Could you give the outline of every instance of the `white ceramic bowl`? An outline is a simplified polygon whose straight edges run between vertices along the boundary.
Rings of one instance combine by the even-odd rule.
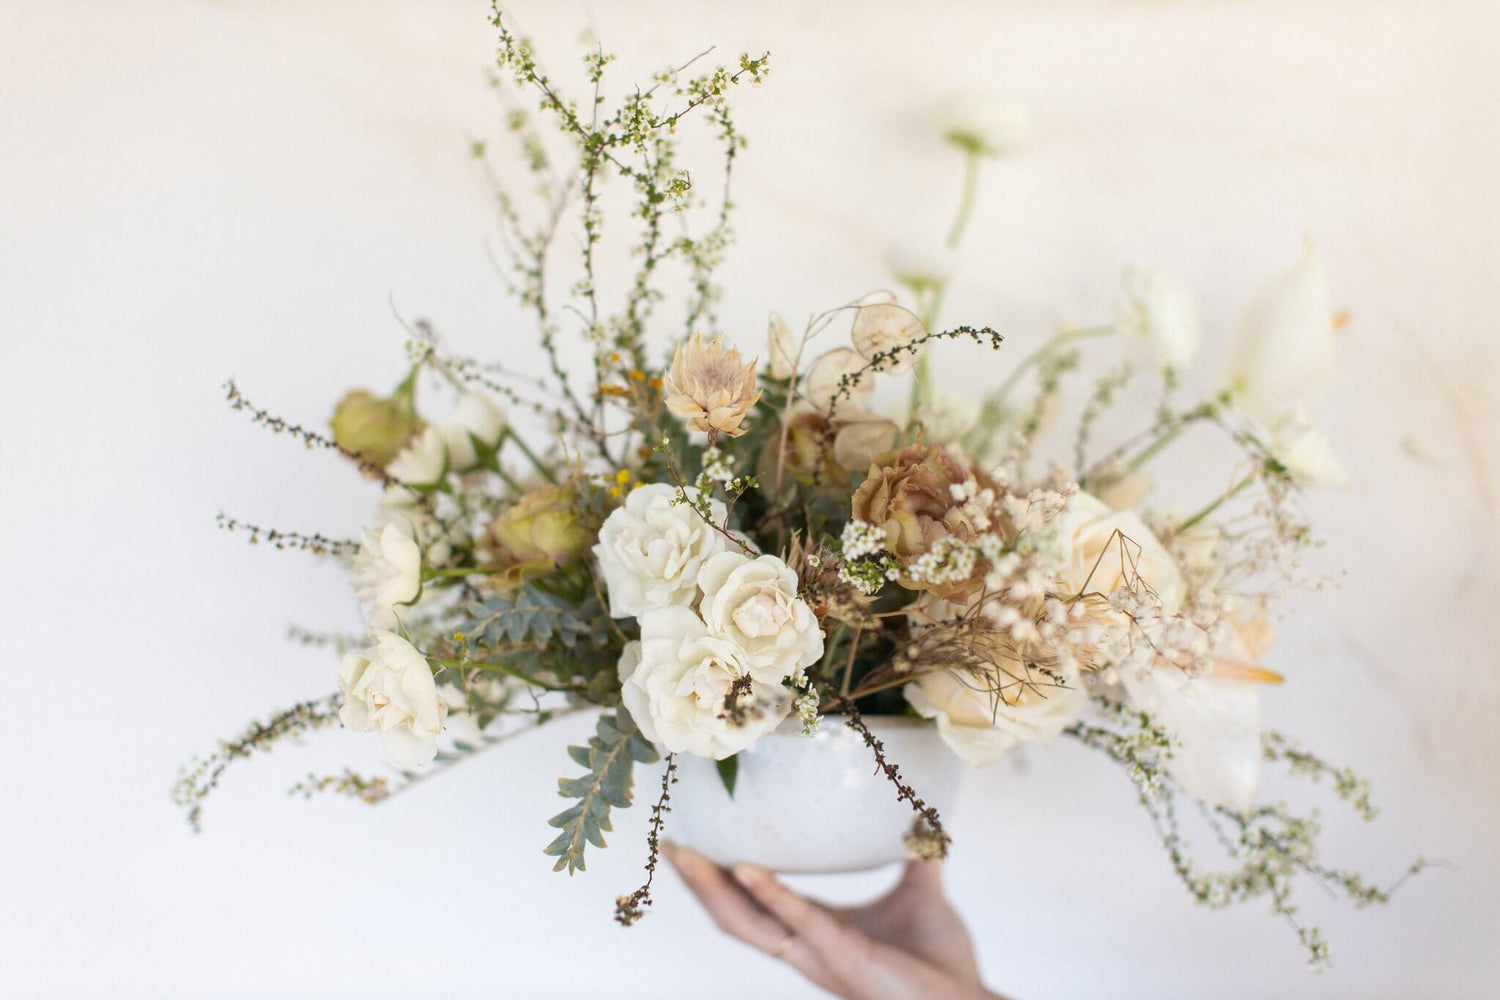
[[[895,786],[877,769],[872,751],[838,716],[830,716],[813,736],[803,735],[800,722],[793,717],[740,755],[733,798],[726,791],[712,760],[683,754],[677,757],[680,779],[674,787],[664,835],[695,848],[723,865],[746,861],[778,871],[827,873],[866,870],[904,859],[903,839],[916,816],[910,805],[897,799]],[[872,732],[882,741],[887,759],[899,767],[906,782],[945,819],[956,802],[966,767],[941,741],[932,723],[911,717],[873,716],[864,718]]]

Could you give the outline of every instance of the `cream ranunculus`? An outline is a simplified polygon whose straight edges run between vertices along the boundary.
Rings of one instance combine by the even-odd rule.
[[[448,470],[448,452],[444,434],[439,428],[429,426],[411,441],[386,468],[386,472],[400,483],[422,491],[430,490],[440,484]]]
[[[344,700],[339,713],[342,724],[352,730],[381,733],[387,754],[393,762],[405,767],[419,766],[430,762],[436,754],[436,738],[443,728],[448,708],[439,696],[429,663],[417,649],[394,632],[378,630],[374,633],[375,646],[345,654],[340,663],[339,687]]]
[[[1069,597],[1084,593],[1110,595],[1122,587],[1133,589],[1138,582],[1156,593],[1166,610],[1173,611],[1180,607],[1186,595],[1186,588],[1180,572],[1167,550],[1138,516],[1130,511],[1115,511],[1093,496],[1080,491],[1072,496],[1060,519],[1060,533],[1071,544],[1068,565],[1057,581],[1059,596]]]
[[[1293,482],[1300,488],[1322,488],[1344,486],[1347,482],[1346,473],[1334,454],[1327,437],[1311,423],[1303,411],[1299,410],[1284,418],[1270,433],[1269,446],[1272,454],[1286,469]]]
[[[481,465],[493,455],[499,444],[506,425],[503,413],[487,396],[471,392],[464,394],[442,428],[446,443],[451,469],[458,472],[468,471]]]
[[[630,492],[624,505],[611,513],[602,526],[594,549],[607,587],[611,615],[616,618],[639,616],[652,609],[691,605],[698,595],[697,574],[705,561],[727,549],[728,540],[685,503],[673,503],[680,490],[668,484],[650,484]],[[721,525],[727,513],[720,501],[710,500],[710,518]]]
[[[791,691],[779,685],[762,684],[753,678],[741,647],[729,637],[713,635],[700,617],[687,607],[671,607],[647,612],[641,618],[640,658],[622,684],[622,699],[645,736],[670,751],[721,759],[742,751],[775,728],[790,710]],[[627,649],[621,661],[622,673],[637,654]]]
[[[1021,151],[1030,140],[1029,118],[1024,108],[987,93],[976,91],[962,91],[948,94],[936,109],[939,132],[945,140],[972,154],[990,156],[996,156]]]
[[[706,561],[698,573],[698,584],[704,595],[699,609],[710,633],[728,638],[737,645],[752,678],[766,684],[779,684],[818,660],[823,654],[823,635],[817,619],[808,604],[798,597],[798,575],[779,558],[765,554],[753,559],[737,551],[725,551]]]
[[[1131,268],[1123,277],[1121,294],[1115,309],[1116,327],[1127,334],[1138,336],[1147,342],[1157,363],[1164,371],[1183,372],[1191,365],[1199,350],[1201,333],[1193,294],[1179,278],[1165,271]]]
[[[411,522],[403,520],[392,520],[377,533],[367,529],[363,532],[360,549],[354,558],[353,577],[358,598],[371,604],[378,610],[390,610],[416,601],[421,589],[422,553],[413,536]]]
[[[997,681],[1004,684],[1004,695],[996,694],[982,680],[945,671],[926,674],[904,688],[906,699],[921,716],[936,720],[940,737],[963,761],[976,766],[992,762],[1020,742],[1046,743],[1081,716],[1089,702],[1088,694],[1076,679],[1064,685],[1008,655],[998,662],[1008,676],[997,675]],[[1016,678],[1028,680],[1024,685],[1014,682]]]
[[[1331,379],[1334,368],[1334,331],[1331,298],[1324,267],[1310,244],[1298,264],[1271,278],[1257,290],[1245,310],[1231,343],[1227,382],[1237,407],[1263,425],[1273,426],[1311,400]]]

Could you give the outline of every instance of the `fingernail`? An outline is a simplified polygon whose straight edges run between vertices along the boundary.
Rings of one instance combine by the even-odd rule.
[[[768,869],[757,865],[741,862],[733,866],[732,873],[737,881],[748,888],[752,888],[765,882],[771,874]]]

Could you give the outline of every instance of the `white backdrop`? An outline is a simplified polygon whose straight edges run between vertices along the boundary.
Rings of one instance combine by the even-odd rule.
[[[278,526],[349,534],[369,509],[370,493],[345,467],[252,428],[219,401],[225,376],[283,415],[318,423],[345,387],[394,383],[403,341],[390,309],[433,318],[459,345],[524,350],[486,254],[492,208],[465,146],[499,130],[483,74],[493,46],[482,3],[65,3],[0,1],[0,580],[7,710],[0,728],[0,993],[30,997],[747,997],[812,995],[796,977],[714,933],[675,879],[662,882],[656,912],[630,932],[609,922],[612,899],[638,877],[644,809],[631,810],[585,876],[553,875],[541,854],[572,723],[533,734],[380,807],[288,800],[283,789],[314,767],[375,761],[371,741],[333,736],[230,771],[195,839],[167,797],[178,762],[259,714],[332,687],[330,656],[283,641],[288,623],[345,629],[356,613],[335,567],[250,547],[213,529],[217,509]],[[1220,337],[1254,283],[1316,239],[1352,321],[1342,340],[1342,380],[1322,419],[1352,475],[1349,489],[1314,499],[1329,545],[1319,565],[1348,570],[1340,589],[1305,600],[1268,661],[1290,680],[1267,698],[1268,721],[1368,770],[1385,813],[1372,827],[1329,813],[1329,856],[1383,875],[1421,852],[1453,863],[1410,884],[1390,908],[1354,914],[1309,895],[1306,916],[1323,924],[1336,948],[1332,972],[1309,976],[1287,931],[1256,907],[1211,915],[1190,905],[1112,765],[1065,745],[972,776],[948,878],[993,985],[1021,997],[1452,997],[1493,995],[1497,959],[1497,624],[1497,307],[1497,13],[1495,4],[1320,2],[666,4],[517,0],[517,17],[562,67],[586,23],[626,56],[619,79],[700,51],[772,50],[773,76],[739,104],[752,144],[740,171],[741,241],[730,263],[725,325],[754,349],[770,308],[795,318],[882,284],[884,247],[949,210],[957,168],[922,131],[921,109],[952,86],[979,85],[1025,102],[1037,123],[1030,153],[989,167],[969,259],[946,315],[1002,328],[1021,346],[1067,321],[1105,319],[1119,267],[1134,260],[1175,266],[1198,289],[1211,337]],[[938,358],[946,377],[977,390],[1007,363],[952,350]]]

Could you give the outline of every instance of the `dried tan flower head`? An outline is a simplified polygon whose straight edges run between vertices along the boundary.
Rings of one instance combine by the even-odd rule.
[[[738,349],[724,346],[723,335],[706,344],[698,333],[678,347],[664,382],[663,393],[667,408],[694,430],[737,437],[745,433],[744,418],[762,395],[756,388],[756,361],[743,362]]]

